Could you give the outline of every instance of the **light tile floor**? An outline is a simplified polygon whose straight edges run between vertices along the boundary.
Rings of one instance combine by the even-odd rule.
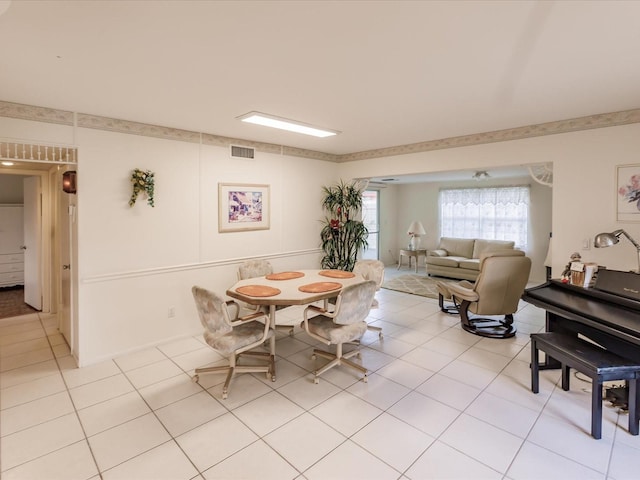
[[[640,479],[640,438],[627,434],[627,417],[608,406],[604,409],[602,440],[590,437],[590,383],[574,378],[570,392],[561,391],[558,371],[543,371],[539,395],[530,393],[529,333],[543,330],[544,312],[524,302],[516,316],[518,335],[508,340],[483,339],[460,330],[457,317],[440,313],[435,300],[382,289],[378,294],[380,308],[371,312],[370,322],[384,328],[384,338],[371,331],[363,338],[362,361],[372,371],[366,384],[353,371],[333,368],[315,386],[310,372],[324,360],[311,360],[312,341],[298,328],[294,337],[278,334],[277,380],[274,384],[258,373],[235,377],[227,400],[221,400],[222,375],[202,375],[200,385],[190,381],[194,367],[221,360],[199,337],[191,337],[78,370],[52,316],[35,314],[0,320],[0,461],[2,479],[129,479],[412,479]],[[300,322],[302,309],[296,307],[277,312],[281,320]],[[394,267],[386,275],[397,274]]]

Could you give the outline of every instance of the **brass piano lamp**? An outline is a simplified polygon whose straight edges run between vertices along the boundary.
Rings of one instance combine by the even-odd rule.
[[[620,229],[610,233],[600,233],[595,236],[594,241],[594,246],[597,248],[603,248],[611,246],[619,243],[620,236],[624,235],[636,248],[638,256],[638,268],[634,273],[640,273],[640,245],[626,232],[622,229]]]

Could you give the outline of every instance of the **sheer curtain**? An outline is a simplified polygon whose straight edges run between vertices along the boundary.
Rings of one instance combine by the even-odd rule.
[[[530,192],[528,186],[512,186],[508,187],[473,188],[463,189],[444,189],[440,191],[439,199],[440,203],[440,215],[441,237],[476,238],[515,241],[515,248],[526,249],[527,243],[528,221]]]

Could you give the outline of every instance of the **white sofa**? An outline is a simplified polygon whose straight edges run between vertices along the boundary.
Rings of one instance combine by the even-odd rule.
[[[442,237],[437,249],[428,251],[426,259],[426,274],[466,280],[474,280],[479,276],[480,257],[482,253],[514,248],[514,241],[454,238],[450,237]]]

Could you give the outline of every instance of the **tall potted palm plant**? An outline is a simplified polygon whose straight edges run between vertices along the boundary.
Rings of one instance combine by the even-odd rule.
[[[335,185],[323,188],[324,197],[322,203],[323,208],[328,215],[323,221],[324,225],[321,232],[322,248],[325,254],[321,262],[322,268],[352,271],[357,260],[358,253],[368,246],[368,230],[362,221],[357,219],[362,207],[362,195],[363,187],[361,182],[355,181],[348,183],[341,181]]]

